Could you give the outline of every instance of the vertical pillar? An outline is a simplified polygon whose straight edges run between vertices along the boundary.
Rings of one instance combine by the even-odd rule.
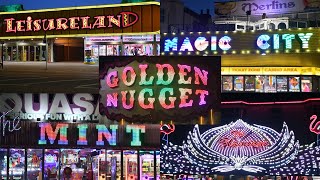
[[[46,150],[42,149],[42,156],[41,169],[42,180],[44,179],[44,169],[45,155],[45,151]]]
[[[154,36],[153,41],[153,56],[157,56],[157,46],[156,35],[152,35]]]
[[[123,56],[124,54],[124,46],[123,41],[123,37],[121,34],[120,48],[121,49],[120,56]]]
[[[24,161],[25,159],[24,165],[25,163],[24,170],[24,179],[28,180],[27,179],[27,149],[23,149],[25,150],[24,153],[25,156]]]
[[[157,164],[156,151],[153,151],[154,157],[154,179],[157,180],[157,165],[156,167]],[[160,175],[160,174],[159,173],[159,175]]]
[[[19,47],[17,41],[16,44],[16,56],[15,60],[18,61],[19,61]]]
[[[121,175],[120,180],[124,180],[124,167],[123,169],[124,165],[123,158],[124,158],[123,154],[123,150],[121,150],[121,164],[120,162],[121,166],[120,164],[121,168]]]
[[[140,150],[138,150],[137,153],[137,175],[138,179],[141,179],[140,175],[141,177],[140,171],[141,173],[141,168],[140,163],[141,165],[140,158]]]
[[[9,158],[10,152],[9,154],[9,149],[7,149],[7,163],[6,164],[7,168],[6,166],[7,172],[6,176],[7,174],[7,178],[5,179],[9,180]]]
[[[36,61],[37,50],[35,45],[34,47],[34,52],[33,61]]]
[[[61,179],[61,149],[59,149],[58,162],[58,179]]]
[[[27,56],[27,61],[30,61],[30,46],[28,46],[28,50],[26,51],[28,51]]]

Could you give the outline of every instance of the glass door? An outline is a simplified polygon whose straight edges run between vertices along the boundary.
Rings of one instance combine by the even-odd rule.
[[[9,179],[21,180],[24,179],[24,175],[25,173],[24,169],[25,165],[25,150],[23,149],[10,149],[9,152]]]
[[[59,173],[59,158],[58,160],[59,154],[59,150],[57,149],[45,149],[44,162],[44,175],[45,179],[56,180],[58,179]]]
[[[7,177],[7,149],[0,149],[0,178],[2,179],[6,179]]]
[[[138,180],[138,166],[137,151],[133,150],[126,150],[124,151],[123,152],[123,169],[124,179],[127,180]]]
[[[120,180],[121,178],[121,151],[119,150],[107,150],[107,180]]]
[[[154,180],[154,168],[155,164],[154,159],[154,151],[140,151],[140,178],[143,179],[150,180]]]

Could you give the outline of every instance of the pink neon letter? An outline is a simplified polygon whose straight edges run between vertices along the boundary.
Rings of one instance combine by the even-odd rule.
[[[176,97],[169,97],[170,104],[168,106],[166,103],[166,97],[165,93],[168,92],[171,94],[169,95],[173,95],[173,88],[164,88],[160,91],[159,100],[160,104],[163,108],[167,109],[171,109],[174,108],[174,103],[176,99]]]
[[[96,20],[94,24],[93,23],[93,28],[95,28],[95,26],[99,26],[97,27],[100,28],[106,27],[105,24],[105,16],[97,16],[93,18],[96,18]]]
[[[106,78],[106,82],[107,84],[110,88],[114,88],[118,86],[118,81],[119,81],[118,77],[118,73],[117,71],[113,71],[109,73]],[[111,79],[114,78],[113,80]]]
[[[140,76],[141,74],[141,82],[140,80],[139,85],[152,85],[154,78],[154,76],[152,76],[148,79],[150,80],[146,80],[147,73],[146,72],[147,67],[148,69],[148,64],[140,64],[139,67],[141,72]]]
[[[133,68],[131,67],[125,67],[122,74],[122,79],[124,84],[129,87],[134,84],[136,76],[136,74]],[[131,81],[129,83],[127,80],[128,78],[127,73],[128,71],[132,72],[130,73],[131,77]]]
[[[120,22],[121,18],[121,15],[118,15],[117,18],[119,19],[115,19],[114,16],[107,16],[108,20],[109,20],[109,24],[108,27],[113,27],[112,24],[112,23],[119,27],[121,26]]]
[[[16,26],[13,30],[13,20],[16,20],[13,18],[9,18],[11,19],[5,19],[7,25],[6,32],[16,32]]]
[[[138,98],[139,104],[143,109],[154,109],[154,104],[155,98],[149,98],[148,99],[149,103],[147,106],[145,103],[145,96],[144,98],[145,93],[150,93],[148,94],[152,97],[153,95],[153,90],[149,88],[144,88],[146,89],[142,89],[139,94]]]
[[[29,16],[28,15],[26,23],[27,25],[26,31],[32,31],[32,26],[31,28],[32,22],[32,18]]]
[[[41,25],[40,27],[41,19],[37,19],[39,20],[34,20],[33,25],[34,23],[34,31],[38,31],[41,30]]]
[[[187,70],[189,73],[191,70],[191,66],[186,65],[182,65],[178,64],[179,70],[180,68],[179,74],[180,78],[178,82],[178,84],[191,84],[191,77],[190,77],[186,80],[185,81],[184,76],[188,75],[186,74],[188,73],[184,71]]]
[[[181,102],[179,106],[179,108],[185,107],[189,107],[192,106],[193,102],[193,100],[190,100],[188,103],[187,101],[189,97],[187,94],[187,92],[190,96],[192,93],[192,89],[180,88],[179,89],[179,90],[181,94],[180,96]]]
[[[126,104],[127,100],[127,93],[128,91],[123,91],[121,92],[122,96],[122,104],[125,109],[132,109],[134,105],[134,98],[135,90],[130,90],[129,92],[130,94],[130,99],[129,97],[130,104],[128,105]]]
[[[208,91],[204,90],[196,90],[195,94],[197,95],[200,94],[200,100],[199,105],[203,105],[207,103],[206,102],[204,99],[205,99],[205,95],[208,95]]]
[[[117,107],[118,97],[118,93],[114,93],[110,94],[107,94],[107,98],[106,96],[107,100],[105,101],[107,101],[106,105],[107,107],[114,106],[112,107]]]
[[[89,24],[89,21],[90,17],[88,16],[84,17],[81,17],[82,21],[82,29],[91,29],[91,24]]]
[[[23,24],[22,23],[26,24],[25,23],[25,21],[23,20],[19,20],[21,21],[16,21],[17,25],[17,31],[25,31],[25,28]]]
[[[198,69],[200,68],[194,67],[195,73],[195,84],[200,84],[199,80],[199,76],[200,77],[203,84],[206,85],[207,85],[208,76],[206,75],[208,75],[208,71],[202,70]]]
[[[70,29],[79,29],[79,25],[77,21],[76,23],[76,19],[78,22],[80,18],[78,17],[71,17],[70,19],[69,17],[70,23]]]
[[[157,85],[167,85],[171,84],[172,80],[173,81],[175,73],[173,68],[170,64],[166,64],[160,65],[162,64],[156,64],[157,69],[158,67],[157,77],[158,75]],[[168,78],[166,82],[163,77],[164,75],[163,69],[166,68],[168,69],[168,74],[167,72]]]

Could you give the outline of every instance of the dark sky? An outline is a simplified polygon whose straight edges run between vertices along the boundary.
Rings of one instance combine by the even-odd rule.
[[[0,5],[19,4],[23,4],[25,10],[37,9],[56,8],[66,7],[77,6],[96,5],[103,4],[116,4],[121,3],[121,0],[0,0]]]

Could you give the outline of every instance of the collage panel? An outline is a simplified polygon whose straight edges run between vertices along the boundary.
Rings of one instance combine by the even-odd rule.
[[[284,1],[245,0],[241,1],[191,1],[187,0],[173,1],[162,0],[161,5],[161,11],[164,15],[161,21],[161,39],[160,47],[162,56],[173,57],[221,57],[221,103],[219,116],[212,124],[199,118],[198,122],[185,124],[173,123],[161,124],[161,147],[161,179],[168,180],[213,180],[251,180],[318,179],[320,174],[318,164],[319,137],[314,128],[318,129],[317,116],[319,112],[319,51],[319,25],[317,21],[320,7],[318,2],[304,2],[300,0]],[[303,14],[313,18],[303,18]],[[305,22],[304,26],[298,22]]]

